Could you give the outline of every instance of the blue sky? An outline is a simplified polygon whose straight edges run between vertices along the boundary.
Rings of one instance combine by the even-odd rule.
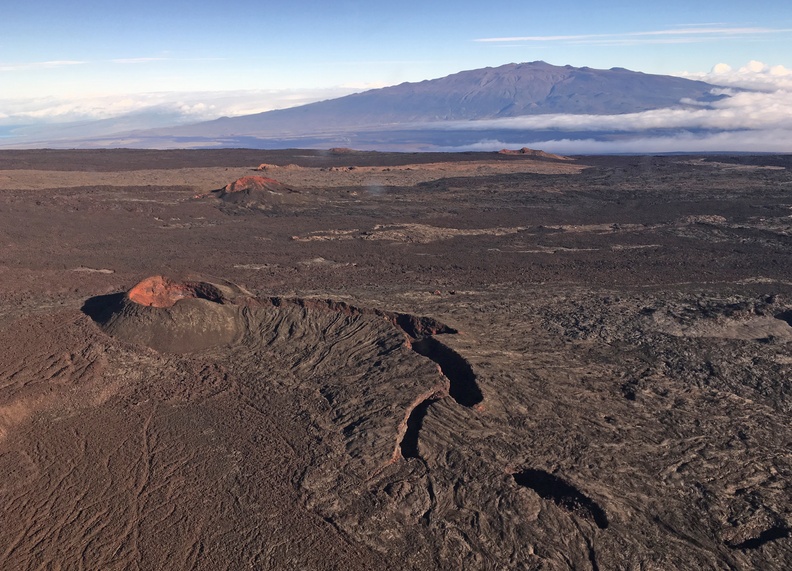
[[[618,66],[653,73],[706,71],[721,61],[737,67],[753,60],[790,66],[792,55],[792,3],[785,1],[753,2],[715,2],[667,1],[647,4],[630,1],[571,2],[498,2],[446,1],[424,2],[299,1],[287,2],[148,0],[125,2],[94,0],[28,0],[8,3],[2,10],[5,24],[0,41],[0,84],[3,97],[72,93],[90,94],[180,90],[273,89],[378,85],[433,78],[464,69],[541,59],[551,63],[604,68]]]
[[[792,4],[788,0],[711,2],[668,0],[651,4],[618,0],[550,2],[487,2],[463,0],[368,2],[354,0],[271,2],[199,0],[139,0],[130,3],[113,0],[19,0],[0,7],[0,124],[86,117],[107,117],[153,105],[176,105],[175,112],[198,118],[260,111],[344,94],[355,90],[439,77],[458,71],[513,62],[543,60],[553,64],[601,68],[620,67],[651,73],[673,74],[707,72],[720,63],[737,70],[752,60],[792,69]]]

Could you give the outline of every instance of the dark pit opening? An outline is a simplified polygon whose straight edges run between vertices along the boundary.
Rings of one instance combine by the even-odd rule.
[[[418,450],[418,444],[419,434],[423,424],[424,419],[430,406],[439,399],[435,397],[432,397],[423,401],[412,410],[407,421],[407,428],[400,444],[400,450],[403,458],[420,458]]]
[[[429,317],[423,317],[407,314],[395,314],[394,318],[396,325],[411,337],[416,338],[438,334],[456,334],[458,331]]]
[[[97,296],[87,299],[82,306],[81,311],[92,319],[95,323],[103,324],[107,322],[112,316],[122,308],[125,293],[116,293],[112,294]]]
[[[785,322],[789,325],[792,326],[792,310],[788,310],[774,315],[775,318],[781,320]]]
[[[195,284],[189,284],[193,290],[196,298],[203,299],[216,303],[223,303],[224,299],[221,291],[213,285],[206,283],[197,283]]]
[[[609,523],[605,512],[598,504],[567,482],[545,471],[533,469],[527,469],[512,475],[518,485],[531,489],[544,499],[552,501],[560,507],[592,521],[601,529],[607,529]]]
[[[757,549],[769,542],[790,537],[792,531],[788,528],[783,526],[774,526],[764,531],[758,536],[736,544],[727,543],[727,545],[734,549],[744,550]]]
[[[475,406],[483,401],[483,395],[476,381],[476,376],[468,362],[460,355],[433,337],[425,337],[412,343],[412,349],[417,353],[432,360],[438,364],[443,374],[449,379],[450,385],[449,395],[460,405],[467,407]]]

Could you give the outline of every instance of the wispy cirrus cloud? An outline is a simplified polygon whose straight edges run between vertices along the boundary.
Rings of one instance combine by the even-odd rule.
[[[87,61],[71,60],[54,60],[52,61],[16,63],[0,63],[0,72],[9,72],[54,68],[87,64]]]
[[[142,64],[169,61],[221,61],[226,58],[213,57],[197,58],[176,58],[161,56],[154,57],[141,57],[119,58],[104,60],[89,61],[85,60],[55,60],[35,62],[22,62],[8,63],[0,62],[0,72],[9,72],[52,69],[101,63],[108,63],[124,65],[133,64]]]
[[[133,58],[121,58],[109,60],[113,63],[118,64],[138,64],[165,61],[169,59],[165,57],[137,57]]]
[[[613,43],[617,45],[627,45],[641,43],[693,43],[718,39],[741,37],[755,37],[791,33],[792,29],[783,28],[751,27],[700,24],[698,25],[685,25],[667,29],[604,34],[550,35],[521,36],[478,38],[473,41],[484,43],[532,43],[539,42],[585,44],[594,44]],[[665,38],[664,42],[658,39]]]
[[[631,32],[626,35],[639,36],[678,35],[688,35],[692,34],[701,35],[745,35],[768,34],[788,32],[792,30],[788,29],[779,29],[760,27],[704,27],[696,27],[684,26],[686,27],[643,32]]]
[[[150,57],[140,57],[118,58],[109,60],[109,63],[126,65],[127,64],[142,64],[169,61],[176,62],[216,61],[222,61],[226,59],[221,57],[209,57],[189,58],[181,57],[159,56],[154,56]]]

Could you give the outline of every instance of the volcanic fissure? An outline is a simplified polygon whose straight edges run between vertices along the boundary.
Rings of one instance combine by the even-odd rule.
[[[727,543],[728,546],[734,549],[743,550],[757,549],[769,542],[790,537],[792,534],[792,530],[790,528],[783,526],[775,526],[765,530],[760,534],[757,537],[751,538],[739,543]]]
[[[420,458],[418,450],[418,441],[419,433],[422,427],[424,419],[430,406],[434,403],[438,401],[440,397],[430,397],[415,406],[408,417],[406,425],[407,427],[399,446],[403,458]]]
[[[411,343],[412,349],[417,353],[435,362],[440,368],[442,373],[449,379],[450,385],[449,395],[459,404],[469,408],[483,402],[483,395],[476,381],[476,376],[468,362],[459,354],[433,337],[424,337]]]

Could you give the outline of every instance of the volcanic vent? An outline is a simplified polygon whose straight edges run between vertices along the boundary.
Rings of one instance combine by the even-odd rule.
[[[215,284],[199,281],[178,281],[162,276],[153,276],[143,280],[125,293],[93,298],[85,303],[84,310],[109,334],[124,341],[147,346],[158,351],[182,353],[204,350],[216,346],[229,344],[239,337],[244,329],[241,325],[241,309],[233,300],[245,292],[236,286]]]
[[[372,522],[388,522],[395,505],[379,496],[405,493],[404,517],[429,524],[443,506],[440,483],[445,476],[436,459],[461,454],[456,440],[449,436],[448,414],[457,435],[461,422],[483,416],[483,395],[473,366],[449,345],[457,330],[431,317],[356,306],[338,300],[257,296],[223,280],[179,279],[158,275],[142,280],[127,291],[89,299],[82,309],[95,323],[80,319],[101,343],[113,348],[104,373],[123,397],[112,401],[121,429],[107,431],[107,449],[131,452],[136,468],[115,468],[141,478],[140,505],[174,505],[174,518],[191,529],[207,525],[239,529],[242,538],[257,533],[264,513],[277,513],[277,509],[305,511],[311,522],[324,521],[334,530],[363,543],[372,528],[362,527],[355,520],[363,496]],[[261,511],[228,514],[218,507],[198,509],[207,497],[216,497],[223,507],[229,497],[239,497],[241,506],[264,506]],[[98,506],[109,502],[95,496],[108,487],[101,481],[87,486],[86,496]],[[184,466],[189,475],[174,485],[172,466]],[[126,510],[125,496],[109,500],[113,512]],[[145,494],[168,490],[168,500],[150,500]],[[96,478],[118,479],[120,474],[97,471]],[[136,452],[129,445],[130,438],[141,444]],[[193,477],[206,467],[208,478]],[[289,493],[293,499],[285,503],[279,499]],[[191,456],[167,460],[169,454]],[[132,438],[126,425],[136,429]],[[162,521],[158,514],[149,521]]]
[[[219,303],[223,301],[222,292],[215,286],[205,282],[177,282],[162,276],[153,276],[142,281],[129,291],[128,296],[131,301],[144,306],[162,308],[171,307],[178,301],[186,298],[205,299]]]
[[[251,368],[260,369],[261,358],[275,371],[303,385],[303,379],[323,379],[322,386],[305,385],[319,391],[333,411],[333,417],[345,439],[347,449],[374,467],[405,458],[419,458],[419,433],[431,404],[448,396],[465,408],[478,407],[483,398],[474,373],[466,360],[439,340],[458,332],[433,318],[353,306],[332,300],[257,297],[235,284],[192,280],[177,280],[158,275],[144,279],[127,292],[89,299],[83,309],[108,335],[135,345],[142,345],[164,353],[197,353],[211,348],[223,354],[234,354],[238,363],[248,355],[257,357]]]

